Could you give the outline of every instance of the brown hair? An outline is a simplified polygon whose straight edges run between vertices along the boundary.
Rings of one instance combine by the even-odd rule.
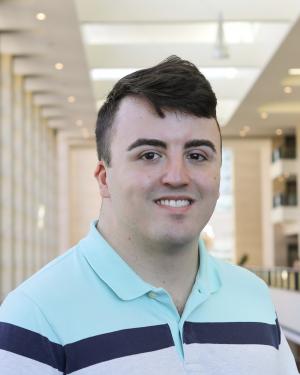
[[[104,160],[109,167],[111,161],[110,148],[113,121],[114,117],[118,110],[120,102],[124,97],[131,95],[142,97],[149,101],[153,106],[158,115],[163,118],[165,116],[163,110],[170,109],[189,114],[192,114],[198,117],[215,118],[220,132],[216,116],[216,110],[217,100],[209,82],[196,66],[190,62],[182,59],[176,56],[170,56],[165,60],[158,64],[150,68],[139,70],[124,77],[118,81],[108,95],[106,100],[99,111],[96,126],[96,137],[98,160]]]

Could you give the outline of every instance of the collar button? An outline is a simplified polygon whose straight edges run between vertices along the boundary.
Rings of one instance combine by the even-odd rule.
[[[149,292],[148,293],[148,297],[152,299],[156,299],[157,298],[157,294],[155,292],[151,291]]]

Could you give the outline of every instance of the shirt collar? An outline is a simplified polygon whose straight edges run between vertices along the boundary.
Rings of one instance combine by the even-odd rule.
[[[108,243],[98,231],[96,227],[97,221],[93,221],[90,226],[90,230],[87,236],[79,242],[80,251],[81,251],[89,264],[96,273],[114,292],[120,298],[124,300],[130,300],[135,299],[143,295],[156,288],[146,282],[138,275],[134,271],[118,254]],[[201,293],[210,294],[218,290],[221,284],[217,266],[212,257],[206,251],[203,241],[199,240],[200,262],[200,266],[196,277],[195,286]]]
[[[90,226],[90,230],[88,234],[84,239],[80,241],[80,247],[87,261],[99,277],[123,300],[129,300],[137,298],[153,289],[151,285],[142,280],[129,266],[108,243],[98,231],[96,227],[97,221],[93,221]]]
[[[207,251],[203,240],[201,238],[199,241],[200,266],[196,277],[195,286],[199,291],[201,293],[207,294],[211,294],[217,292],[220,288],[222,284],[220,271],[217,260],[210,255]]]

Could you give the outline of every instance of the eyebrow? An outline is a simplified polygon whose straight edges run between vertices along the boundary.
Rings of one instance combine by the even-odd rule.
[[[165,149],[167,149],[167,144],[161,140],[155,139],[140,138],[133,142],[127,149],[127,151],[130,151],[135,148],[142,146],[150,146],[159,147]],[[212,149],[213,152],[216,153],[216,148],[214,144],[209,140],[203,139],[194,139],[185,143],[184,148],[184,149],[188,149],[194,147],[206,146]]]

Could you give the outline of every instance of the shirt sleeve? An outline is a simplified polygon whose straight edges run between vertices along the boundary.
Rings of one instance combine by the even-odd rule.
[[[1,375],[57,375],[64,374],[64,363],[65,363],[63,346],[59,342],[53,329],[37,305],[27,296],[19,291],[15,291],[8,295],[0,308],[0,363]]]

